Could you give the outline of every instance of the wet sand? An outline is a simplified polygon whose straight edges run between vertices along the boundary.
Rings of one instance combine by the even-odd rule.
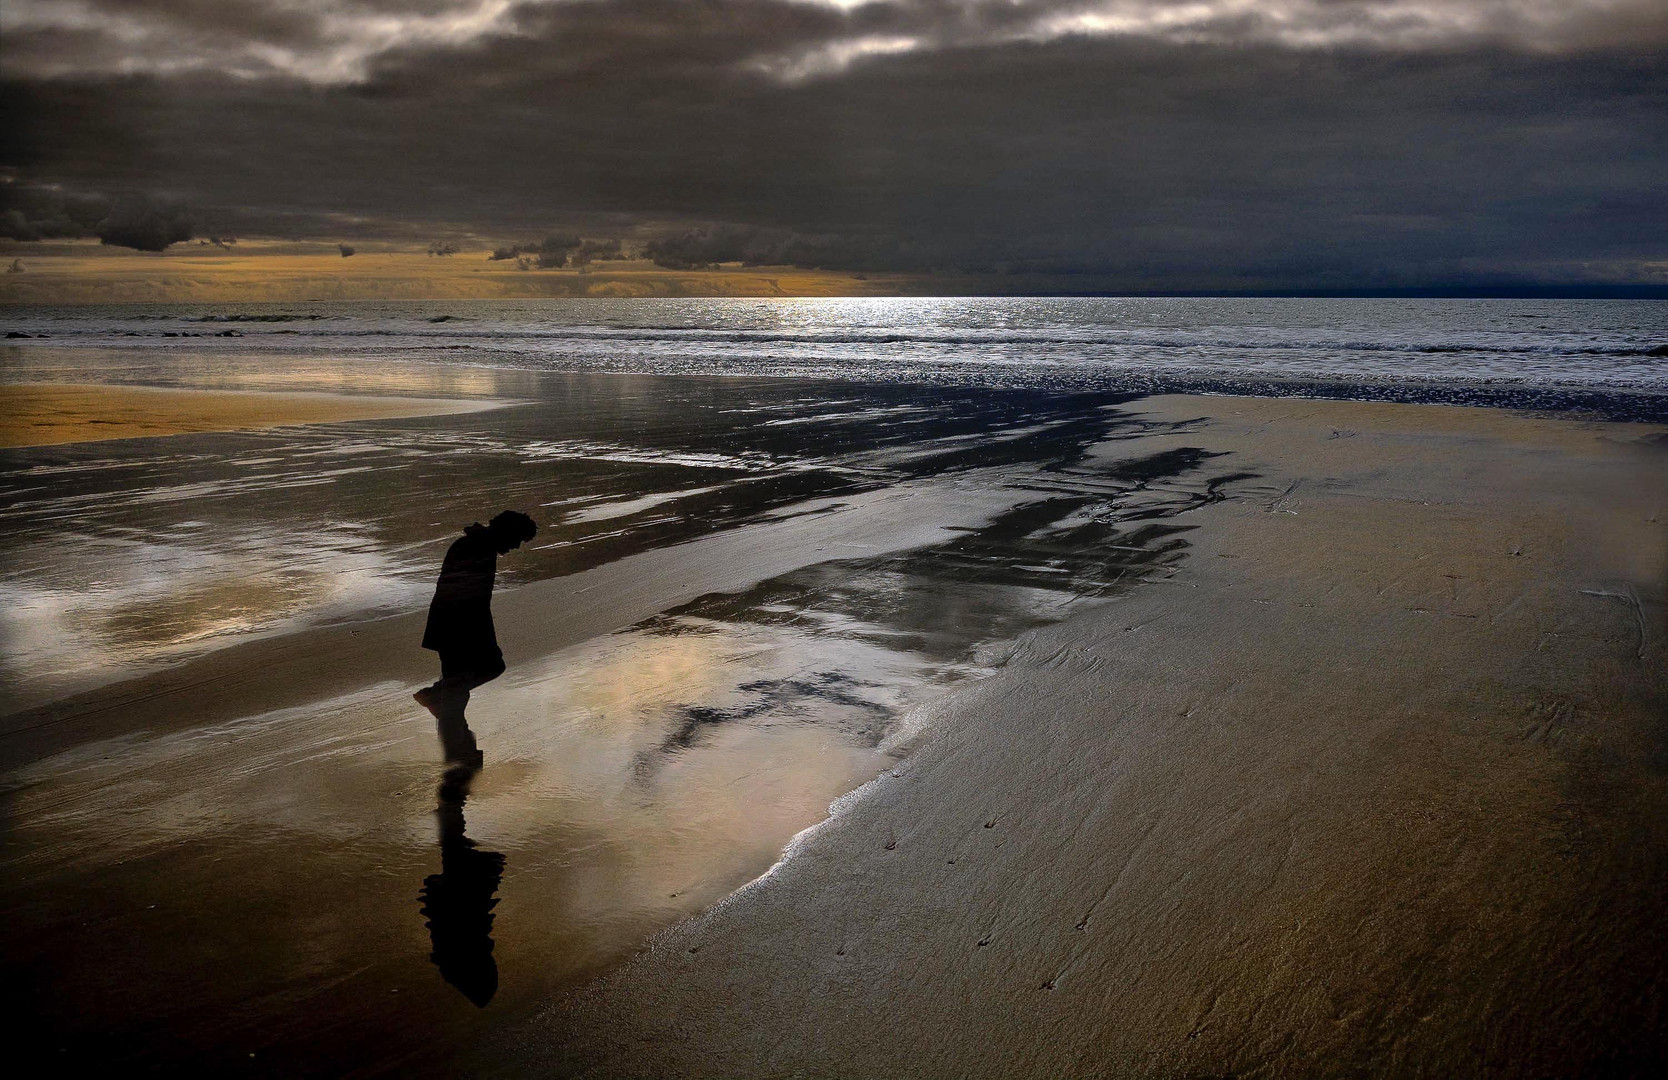
[[[33,1026],[79,1063],[143,1071],[189,1070],[454,1075],[458,1053],[569,987],[620,962],[658,930],[705,909],[770,865],[790,838],[907,750],[915,707],[949,687],[983,676],[1018,634],[1118,593],[1185,556],[1185,512],[1218,497],[1222,476],[1194,454],[1140,449],[1145,431],[1108,396],[605,377],[533,379],[528,408],[282,435],[214,436],[13,453],[17,519],[44,539],[15,547],[42,582],[19,594],[45,612],[38,638],[63,625],[100,650],[136,649],[133,663],[32,675],[78,661],[74,648],[13,636],[17,676],[0,729],[7,830],[0,895],[14,982],[32,987]],[[542,507],[540,537],[506,560],[495,611],[510,670],[439,727],[410,694],[435,676],[435,658],[419,649],[420,613],[320,622],[314,579],[368,574],[393,584],[347,594],[398,599],[407,564],[425,580],[397,610],[425,602],[448,524],[504,503]],[[357,562],[296,544],[310,522],[357,518]],[[66,507],[79,546],[109,565],[88,591],[63,574]],[[166,593],[128,586],[121,562],[162,558]],[[214,634],[175,610],[218,600],[225,579],[236,587]],[[480,748],[486,768],[464,777],[440,760],[446,743]]]
[[[626,557],[821,508],[826,521],[807,520],[783,537],[792,544],[766,554],[765,566],[835,559],[867,551],[867,537],[818,538],[848,518],[832,502],[900,486],[899,495],[936,491],[957,500],[976,470],[985,487],[974,501],[1031,499],[1039,469],[1055,496],[1105,496],[1103,480],[1057,472],[1085,447],[1124,427],[1110,396],[807,384],[792,380],[711,380],[478,372],[469,393],[521,399],[521,406],[454,415],[5,451],[2,552],[10,572],[0,584],[0,696],[14,711],[69,699],[95,686],[169,672],[213,649],[323,623],[362,622],[425,605],[439,558],[461,525],[507,506],[531,509],[545,527],[536,542],[505,563],[499,587],[572,576]],[[123,371],[174,380],[272,381],[271,364]],[[933,537],[936,497],[913,503],[882,502],[877,529],[893,518],[910,536]],[[353,373],[312,364],[279,381],[332,385]],[[1051,593],[1073,596],[1071,576],[1037,570],[1028,575]],[[659,595],[652,578],[624,583],[629,594]],[[413,370],[387,372],[398,386],[425,386]],[[529,619],[534,642],[555,622]],[[605,610],[612,588],[586,594]],[[334,666],[333,646],[320,666]]]
[[[0,385],[0,447],[27,447],[193,433],[245,430],[357,420],[448,414],[497,407],[501,402],[302,392],[285,394],[98,384],[16,383]]]
[[[0,717],[6,768],[8,965],[54,1052],[131,1069],[456,1075],[1114,1075],[1623,1072],[1659,1057],[1666,942],[1656,902],[1668,880],[1663,591],[1668,459],[1661,427],[1526,418],[1487,410],[1234,398],[1017,398],[951,435],[928,401],[843,403],[852,427],[818,426],[821,481],[746,474],[723,503],[680,471],[672,503],[580,500],[551,534],[591,555],[558,576],[501,591],[494,608],[511,673],[478,692],[469,715],[487,762],[467,800],[468,861],[435,853],[435,724],[408,696],[435,673],[415,614],[329,625],[232,645],[157,671]],[[475,897],[461,935],[497,959],[498,995],[482,1010],[439,978],[428,957],[460,933],[435,901],[437,875]],[[734,460],[804,427],[756,418],[712,436]],[[681,412],[663,458],[697,459]],[[664,401],[664,384],[613,382],[606,393]],[[713,389],[715,403],[779,391],[737,383]],[[566,418],[506,409],[494,425]],[[656,524],[668,505],[693,507],[681,525]],[[575,382],[563,408],[597,411]],[[797,415],[755,396],[757,418]],[[595,532],[637,520],[637,540]]]
[[[1658,1075],[1668,1052],[1663,1015],[1668,939],[1660,901],[1668,882],[1668,674],[1663,617],[1668,460],[1663,430],[1434,407],[1163,397],[1138,404],[1156,419],[1201,421],[1151,442],[1227,452],[1259,479],[1190,516],[1192,552],[1173,576],[1023,638],[1000,670],[933,703],[919,750],[798,839],[775,869],[704,916],[662,934],[644,955],[477,1054],[479,1070],[495,1075],[742,1076]]]

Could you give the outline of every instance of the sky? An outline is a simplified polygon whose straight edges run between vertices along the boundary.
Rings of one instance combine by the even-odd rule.
[[[141,244],[185,233],[521,243],[553,231],[630,239],[671,264],[743,260],[862,270],[1053,276],[1118,291],[1385,289],[1668,282],[1668,3],[1658,0],[483,0],[8,0],[0,9],[0,168],[6,233],[52,236],[96,220]]]

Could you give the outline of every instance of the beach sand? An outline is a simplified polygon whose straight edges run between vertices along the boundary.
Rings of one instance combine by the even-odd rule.
[[[1174,576],[1024,638],[997,674],[940,698],[914,755],[841,804],[770,872],[702,917],[660,935],[645,954],[477,1055],[483,1073],[582,1076],[801,1076],[1650,1075],[1664,1063],[1668,924],[1660,915],[1668,874],[1668,685],[1663,618],[1668,455],[1663,430],[1424,406],[1159,397],[1132,406],[1168,420],[1201,418],[1189,432],[1156,440],[1224,452],[1258,475],[1255,493],[1191,513],[1193,552]]]
[[[1668,680],[1663,629],[1668,436],[1663,428],[1439,407],[1217,397],[1161,397],[1116,406],[1152,421],[1090,450],[1109,466],[1182,452],[1210,468],[1156,473],[1127,492],[1132,524],[1171,488],[1184,492],[1185,550],[1131,591],[1066,607],[1077,614],[1009,641],[991,673],[929,696],[884,749],[900,758],[820,823],[800,805],[774,823],[803,831],[777,865],[750,847],[692,896],[619,894],[617,959],[659,927],[645,952],[527,1019],[471,1010],[467,1064],[446,1053],[419,1061],[400,1027],[452,1032],[440,1005],[413,899],[431,839],[390,850],[368,824],[420,834],[432,807],[433,733],[407,717],[384,731],[375,717],[433,676],[433,657],[417,648],[422,613],[321,627],[234,645],[146,676],[47,702],[15,703],[0,728],[14,802],[48,800],[23,830],[73,852],[49,830],[67,821],[113,851],[147,829],[189,827],[248,774],[271,773],[245,811],[256,839],[305,812],[297,844],[241,848],[236,830],[147,854],[29,897],[30,962],[61,975],[69,954],[131,965],[123,935],[149,934],[187,959],[267,923],[294,972],[282,1024],[228,1028],[216,1012],[135,1028],[155,1066],[201,1042],[223,1063],[258,1049],[268,1068],[334,1065],[380,1071],[558,1076],[1551,1075],[1646,1073],[1661,1060],[1668,935],[1659,904],[1668,880]],[[942,544],[1045,492],[1035,477],[972,468],[770,512],[764,520],[501,593],[493,605],[512,675],[480,692],[489,705],[544,691],[515,681],[547,658],[691,601],[823,562]],[[52,784],[119,768],[121,754],[165,753],[167,733],[230,748],[218,757],[162,756],[165,781],[103,825]],[[497,932],[506,980],[542,961],[527,891],[619,886],[545,865],[534,847],[506,846],[519,891]],[[364,967],[315,986],[354,939],[360,891],[386,887],[403,916],[382,930],[406,968]],[[534,761],[498,763],[517,730],[506,719],[483,729],[487,781],[513,786]],[[375,774],[347,754],[354,723],[410,759]],[[233,769],[240,719],[286,744]],[[90,943],[58,907],[85,902],[111,930]],[[89,971],[90,992],[116,1010],[120,987]],[[705,838],[676,828],[654,843],[699,849]],[[251,908],[269,887],[287,898],[282,916]],[[238,879],[255,883],[247,899],[214,891]],[[357,839],[307,848],[309,830]],[[754,874],[764,875],[700,915],[688,917]],[[164,956],[199,982],[215,973]],[[176,912],[146,914],[149,896]]]
[[[445,414],[497,407],[499,402],[303,392],[271,393],[96,384],[14,383],[0,385],[0,447],[39,446],[176,434],[254,429],[344,421]]]

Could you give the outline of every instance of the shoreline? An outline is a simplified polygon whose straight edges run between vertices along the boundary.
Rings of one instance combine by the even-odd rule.
[[[955,387],[1139,396],[1180,396],[1287,399],[1302,401],[1448,407],[1525,413],[1542,419],[1668,425],[1668,390],[1643,385],[1543,384],[1504,385],[1494,379],[1462,378],[1423,381],[1409,377],[1262,375],[1223,376],[1207,374],[1138,373],[1130,371],[1049,370],[1044,379],[1036,375],[1022,376],[994,369],[968,372],[868,369],[857,372],[836,367],[725,368],[697,369],[617,362],[612,366],[585,364],[538,366],[498,362],[483,356],[470,359],[468,369],[495,376],[585,376],[796,381],[829,385],[870,383],[929,388]],[[398,356],[372,359],[371,364],[418,365],[455,373],[458,363],[423,357]],[[145,348],[77,345],[30,349],[37,355],[51,355],[53,351],[102,352],[123,348],[143,354]],[[245,347],[228,355],[241,359],[291,359],[276,352],[268,358]]]

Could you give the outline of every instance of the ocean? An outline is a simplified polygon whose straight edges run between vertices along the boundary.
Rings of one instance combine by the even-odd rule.
[[[758,376],[1050,389],[1280,394],[1592,411],[1614,419],[1661,419],[1668,413],[1668,302],[1599,300],[1216,298],[911,298],[749,299],[718,298],[230,304],[154,304],[13,308],[0,312],[0,330],[32,337],[29,363],[8,356],[4,370],[13,378],[51,366],[51,351],[70,346],[117,352],[100,363],[112,378],[156,376],[174,354],[225,359],[327,357],[345,362],[406,361],[533,370]]]

